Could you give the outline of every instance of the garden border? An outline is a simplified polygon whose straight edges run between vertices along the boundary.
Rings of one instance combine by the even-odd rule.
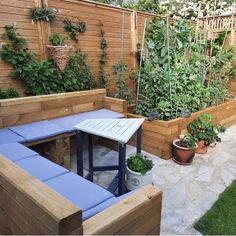
[[[149,121],[146,119],[142,127],[143,129],[142,150],[146,151],[152,154],[160,157],[163,159],[170,159],[172,156],[172,141],[180,134],[187,134],[187,125],[201,114],[209,114],[213,115],[214,119],[213,119],[215,123],[219,123],[227,127],[232,126],[230,125],[236,124],[236,100],[229,100],[224,103],[217,106],[210,107],[192,114],[191,118],[178,118],[173,120],[167,121],[159,120]],[[127,118],[139,118],[144,116],[135,115],[135,114],[127,113]],[[129,144],[134,145],[136,142],[136,137],[134,136]]]

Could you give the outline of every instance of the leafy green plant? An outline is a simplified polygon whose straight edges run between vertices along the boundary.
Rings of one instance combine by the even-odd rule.
[[[65,91],[70,92],[74,91],[87,90],[92,88],[95,87],[94,76],[90,67],[87,65],[85,60],[86,58],[85,54],[84,54],[79,50],[76,55],[71,56],[68,63],[63,75],[64,87]]]
[[[80,40],[79,39],[78,33],[84,33],[86,30],[86,24],[85,22],[73,23],[68,19],[66,19],[62,22],[64,22],[64,30],[69,34],[71,39],[76,41]]]
[[[198,140],[197,141],[196,137],[191,134],[186,134],[188,135],[184,136],[185,137],[181,140],[179,141],[182,141],[182,146],[190,149],[194,149],[196,148],[196,144]]]
[[[13,66],[15,70],[11,74],[12,77],[19,79],[25,84],[26,88],[26,95],[36,95],[58,93],[70,91],[75,91],[87,89],[94,87],[93,76],[91,69],[86,63],[85,59],[85,55],[80,52],[78,54],[71,57],[67,66],[64,72],[59,71],[57,67],[52,60],[47,60],[37,61],[34,54],[31,53],[28,49],[28,45],[26,40],[20,36],[15,26],[5,26],[7,36],[10,40],[10,43],[2,45],[1,58]],[[10,91],[9,95],[13,96],[14,95],[13,91]]]
[[[16,98],[20,96],[18,91],[14,88],[11,87],[9,88],[5,90],[4,90],[0,88],[0,99],[3,99]]]
[[[147,157],[141,154],[137,154],[130,156],[127,160],[127,165],[130,170],[141,173],[143,175],[144,175],[153,168],[153,164],[152,160],[147,159]]]
[[[30,14],[31,18],[35,21],[45,21],[49,22],[55,20],[57,15],[57,11],[58,12],[56,9],[44,8],[39,7],[35,7],[31,9],[30,10]]]
[[[101,40],[100,46],[102,51],[101,53],[100,60],[100,66],[99,75],[100,87],[105,88],[108,86],[108,81],[106,77],[106,73],[105,68],[108,58],[107,47],[107,42],[105,36],[105,32],[103,27],[103,23],[101,21],[100,25],[101,31],[100,29],[102,39]]]
[[[127,65],[122,61],[120,61],[120,62],[114,65],[113,66],[112,71],[113,73],[116,77],[117,81],[117,85],[115,97],[122,99],[123,99],[127,100],[128,104],[131,104],[133,102],[132,97],[132,91],[131,89],[127,87],[126,83],[127,77],[126,78],[125,73],[127,74],[129,73],[129,69]]]
[[[233,53],[232,48],[224,50],[218,44],[214,45],[214,49],[215,55],[210,57],[206,55],[207,47],[206,43],[198,42],[193,41],[195,33],[193,28],[189,23],[182,21],[177,21],[171,24],[168,29],[169,39],[169,49],[167,46],[167,22],[163,19],[161,20],[156,18],[149,27],[146,36],[145,41],[148,52],[141,68],[139,100],[136,109],[136,114],[148,116],[153,111],[158,113],[160,119],[167,120],[173,119],[179,117],[181,113],[184,109],[188,109],[192,113],[203,109],[209,106],[216,105],[225,101],[227,97],[228,87],[228,80],[233,76],[232,63]],[[220,43],[222,39],[216,40]]]
[[[196,119],[190,123],[189,122],[188,129],[189,133],[195,137],[198,141],[203,140],[204,140],[205,144],[205,145],[209,145],[214,142],[221,142],[221,138],[219,136],[219,132],[224,132],[225,130],[225,128],[221,125],[217,124],[217,125],[213,123],[213,119],[212,115],[206,114],[202,114]]]
[[[55,32],[53,33],[49,36],[49,40],[53,46],[64,46],[67,39],[68,39],[67,36],[63,35],[58,34],[60,33]]]

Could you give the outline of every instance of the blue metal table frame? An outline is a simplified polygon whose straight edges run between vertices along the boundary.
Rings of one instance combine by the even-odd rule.
[[[126,193],[125,179],[126,167],[126,144],[128,143],[124,143],[118,142],[118,157],[119,155],[118,165],[104,166],[94,166],[93,163],[93,134],[87,133],[88,135],[88,146],[89,168],[89,172],[85,178],[93,182],[93,176],[95,171],[99,171],[118,170],[118,174],[117,175],[113,180],[108,188],[108,190],[114,194],[118,186],[118,195],[122,195],[122,194]],[[81,131],[77,131],[76,134],[76,141],[77,163],[77,171],[78,175],[84,177],[83,170],[83,150],[82,133],[86,133]],[[137,131],[137,140],[136,151],[137,153],[141,153],[142,134],[142,126],[140,126]]]

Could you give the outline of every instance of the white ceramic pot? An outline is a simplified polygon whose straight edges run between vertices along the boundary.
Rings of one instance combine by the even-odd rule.
[[[135,172],[129,169],[127,165],[127,172],[126,170],[127,175],[126,182],[126,186],[128,190],[134,190],[142,187],[149,184],[152,184],[152,170],[148,171],[145,175],[140,174],[142,173],[136,172]]]

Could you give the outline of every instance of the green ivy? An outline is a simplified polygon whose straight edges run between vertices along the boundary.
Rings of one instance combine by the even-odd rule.
[[[101,51],[100,62],[99,79],[100,83],[100,87],[105,88],[108,86],[108,81],[106,77],[106,73],[105,68],[108,58],[107,47],[107,42],[105,36],[105,32],[103,28],[103,23],[100,24],[101,30],[101,37],[102,37],[100,45],[102,52]]]
[[[79,39],[78,33],[84,33],[86,30],[86,24],[85,22],[73,23],[68,19],[66,19],[62,22],[64,22],[64,30],[69,34],[71,39],[76,41],[80,40]]]
[[[26,95],[36,95],[58,93],[70,91],[76,91],[89,89],[94,87],[94,76],[92,72],[90,67],[86,64],[85,57],[80,51],[75,55],[71,57],[67,66],[63,74],[60,70],[59,70],[52,60],[47,60],[37,61],[34,54],[31,53],[28,49],[28,45],[26,40],[19,35],[15,26],[5,26],[6,33],[11,42],[11,43],[2,45],[2,50],[0,54],[1,58],[13,66],[15,70],[11,74],[14,78],[19,79],[25,84],[26,88]]]

